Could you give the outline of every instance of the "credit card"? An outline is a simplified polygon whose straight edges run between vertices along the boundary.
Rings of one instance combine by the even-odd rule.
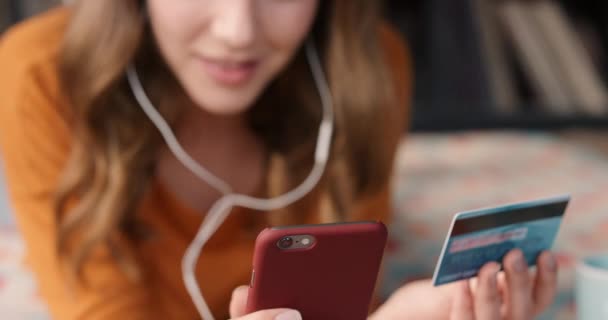
[[[521,249],[530,267],[535,265],[538,257],[543,251],[551,249],[560,227],[562,219],[570,199],[569,195],[560,196],[493,207],[458,213],[454,217],[435,270],[433,281],[435,287],[452,282],[475,277],[483,265],[492,261],[501,263],[504,256],[511,250],[517,248]]]

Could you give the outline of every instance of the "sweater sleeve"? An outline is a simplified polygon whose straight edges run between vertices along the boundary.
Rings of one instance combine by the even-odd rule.
[[[79,285],[65,273],[56,254],[57,236],[54,209],[54,196],[58,182],[70,152],[70,129],[61,111],[56,82],[50,68],[32,68],[12,78],[11,73],[0,76],[0,144],[9,196],[18,227],[25,244],[26,262],[34,275],[41,295],[48,305],[52,318],[59,319],[164,319],[163,312],[153,296],[143,284],[130,281],[114,261],[109,250],[103,247],[95,248],[92,258],[84,265],[84,275],[89,282],[87,286]],[[1,58],[19,58],[5,55]]]

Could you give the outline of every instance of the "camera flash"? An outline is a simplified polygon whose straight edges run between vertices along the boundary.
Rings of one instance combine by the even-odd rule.
[[[309,238],[303,238],[301,241],[302,244],[305,245],[309,245],[311,241],[310,240]]]

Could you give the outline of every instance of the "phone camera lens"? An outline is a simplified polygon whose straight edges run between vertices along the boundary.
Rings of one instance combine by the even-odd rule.
[[[293,244],[293,239],[290,237],[283,237],[278,243],[278,247],[282,249],[286,249],[290,248]]]

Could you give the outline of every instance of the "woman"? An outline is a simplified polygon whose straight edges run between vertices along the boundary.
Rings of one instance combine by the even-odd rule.
[[[262,213],[236,208],[203,250],[196,272],[204,296],[218,318],[230,316],[240,319],[298,319],[300,314],[292,310],[264,310],[251,315],[243,315],[244,289],[232,290],[249,281],[252,246],[257,232],[267,225],[377,219],[387,221],[389,212],[388,183],[395,149],[405,124],[409,82],[406,52],[395,33],[380,20],[376,0],[216,0],[202,1],[131,0],[79,1],[13,28],[0,42],[0,97],[0,136],[14,210],[27,247],[27,258],[54,319],[190,319],[199,317],[182,282],[180,260],[210,207],[222,194],[193,175],[173,156],[133,96],[125,74],[130,65],[136,70],[151,101],[172,127],[181,145],[196,161],[223,180],[236,192],[266,197],[284,193],[304,180],[312,164],[316,127],[321,117],[320,104],[303,50],[305,40],[314,41],[326,71],[332,93],[336,124],[330,162],[320,184],[300,202],[275,212]],[[529,276],[516,251],[505,260],[506,278],[497,282],[497,264],[485,266],[474,289],[464,284],[434,290],[426,281],[405,286],[372,316],[376,319],[530,319],[548,305],[554,292],[556,274],[550,253],[542,255],[538,275]],[[421,296],[430,294],[439,298],[421,301]]]

